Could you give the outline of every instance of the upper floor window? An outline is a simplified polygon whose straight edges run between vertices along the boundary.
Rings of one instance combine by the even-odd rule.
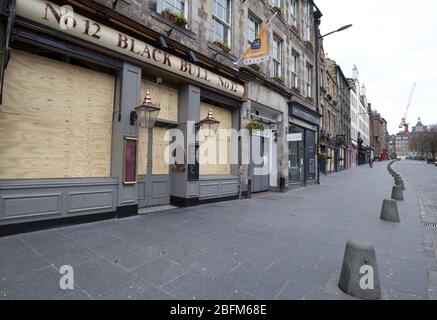
[[[247,35],[249,43],[252,43],[255,39],[259,32],[260,28],[260,24],[258,19],[253,16],[254,15],[249,14],[247,21]]]
[[[229,46],[230,44],[231,17],[231,0],[213,0],[213,27],[214,41],[218,41]]]
[[[303,6],[302,25],[303,38],[306,42],[311,40],[311,5],[309,1],[304,1]]]
[[[272,50],[273,64],[272,77],[279,78],[283,77],[282,76],[282,40],[275,36],[273,37]]]
[[[291,84],[293,88],[297,88],[299,87],[298,78],[298,70],[299,60],[299,56],[297,53],[293,52],[292,51],[291,66]]]
[[[177,14],[181,16],[186,17],[187,13],[186,6],[187,8],[187,0],[158,0],[157,3],[157,12],[162,13],[162,12],[167,10],[171,12],[172,13]]]
[[[312,97],[312,66],[308,64],[306,65],[305,74],[305,96],[308,97]]]
[[[278,8],[281,8],[282,2],[282,0],[271,0],[271,5]]]
[[[290,5],[290,24],[295,27],[297,27],[297,0],[291,0]]]

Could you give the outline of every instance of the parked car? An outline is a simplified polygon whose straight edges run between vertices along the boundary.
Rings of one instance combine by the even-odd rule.
[[[435,163],[434,159],[427,159],[427,164],[434,164]]]

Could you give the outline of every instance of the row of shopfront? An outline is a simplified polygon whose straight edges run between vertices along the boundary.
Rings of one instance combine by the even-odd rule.
[[[324,174],[330,174],[332,173],[350,169],[360,165],[367,164],[372,155],[372,149],[368,146],[364,145],[362,140],[358,138],[358,141],[353,140],[351,145],[345,143],[343,136],[337,136],[335,139],[322,132],[320,136],[319,145],[319,153],[320,171]]]
[[[168,52],[155,46],[157,34],[147,33],[143,26],[126,30],[124,22],[117,15],[103,22],[91,19],[93,7],[75,8],[74,23],[67,29],[60,25],[60,6],[40,0],[16,0],[15,18],[9,17],[10,34],[2,30],[7,39],[2,61],[5,65],[0,113],[0,225],[81,216],[112,214],[116,216],[136,214],[138,208],[166,204],[189,206],[201,203],[248,197],[251,192],[286,191],[289,186],[313,183],[317,181],[317,133],[320,120],[318,113],[293,100],[291,95],[281,94],[233,69],[186,61],[181,54]],[[237,162],[223,161],[218,151],[214,163],[199,163],[199,127],[211,114],[220,123],[218,128],[240,130],[254,117],[265,125],[265,130],[252,132],[250,154],[257,154],[264,162],[243,164],[239,155]],[[140,126],[136,108],[147,94],[150,103],[159,107],[159,113],[153,126]],[[171,141],[167,132],[177,128],[184,136],[183,148],[171,155],[182,152],[183,161],[169,163],[166,159]],[[218,150],[226,150],[230,159],[232,137],[225,138],[215,135],[207,139],[214,139]],[[238,153],[242,154],[248,145],[242,137],[238,137]],[[268,167],[267,171],[255,170],[260,166]]]

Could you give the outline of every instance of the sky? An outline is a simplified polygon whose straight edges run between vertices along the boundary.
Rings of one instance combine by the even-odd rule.
[[[419,116],[425,125],[437,123],[437,0],[419,0],[414,2],[405,0],[315,0],[316,4],[322,12],[321,31],[323,35],[344,25],[353,24],[351,28],[344,31],[327,36],[324,40],[324,48],[329,57],[337,62],[341,67],[346,77],[352,77],[352,69],[354,64],[358,67],[360,83],[365,83],[368,101],[372,104],[372,109],[376,109],[388,121],[388,130],[390,134],[400,132],[399,125],[406,110],[408,100],[413,82],[417,84],[407,118],[410,128],[416,124]]]

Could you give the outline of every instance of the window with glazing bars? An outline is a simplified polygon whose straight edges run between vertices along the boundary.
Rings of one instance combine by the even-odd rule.
[[[297,0],[290,0],[290,24],[295,27],[297,27]]]
[[[305,93],[306,97],[312,97],[312,66],[308,64],[306,65],[305,80]]]
[[[260,24],[258,19],[253,16],[254,15],[249,14],[248,16],[247,23],[247,30],[248,42],[251,43],[254,41],[259,32],[259,30]]]
[[[173,13],[179,14],[183,16],[186,16],[186,0],[158,0],[157,3],[157,12],[160,13],[165,10],[168,10]]]
[[[231,0],[213,0],[213,41],[217,41],[230,46],[231,14]]]
[[[272,76],[276,78],[281,78],[282,76],[282,40],[275,36],[274,36],[273,40],[272,49],[273,65]]]
[[[304,1],[303,7],[302,24],[303,38],[306,42],[311,40],[311,5],[308,1]]]
[[[297,53],[293,52],[292,51],[291,66],[291,86],[294,88],[299,88],[298,73],[299,60],[299,56]]]

